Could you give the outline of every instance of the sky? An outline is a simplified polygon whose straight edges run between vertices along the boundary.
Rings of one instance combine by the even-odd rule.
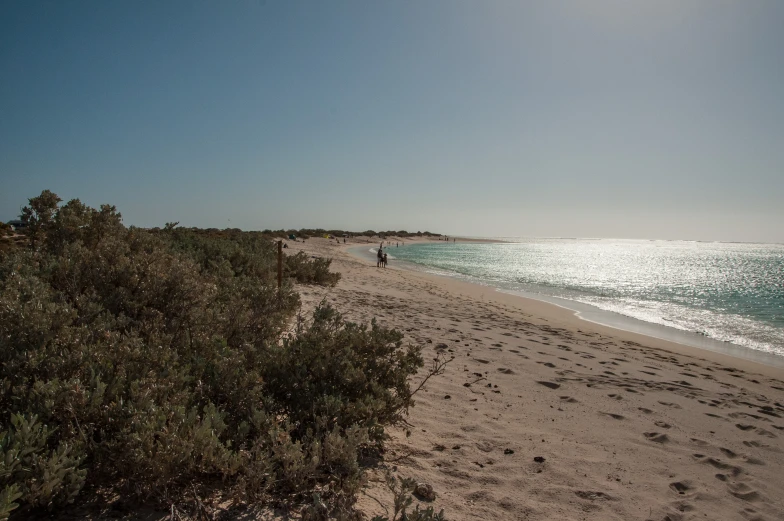
[[[597,0],[540,2],[491,0],[303,1],[262,0],[70,1],[0,1],[0,221],[14,219],[28,199],[49,188],[65,200],[77,198],[90,205],[115,204],[128,225],[151,227],[178,220],[182,226],[254,229],[303,228],[428,231],[471,236],[605,237],[784,242],[784,3],[779,0]]]

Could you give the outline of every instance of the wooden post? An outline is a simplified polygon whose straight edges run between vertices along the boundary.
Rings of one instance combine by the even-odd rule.
[[[281,239],[278,243],[278,270],[277,274],[278,278],[278,294],[280,298],[282,284],[282,267],[283,259],[282,246],[283,244]]]

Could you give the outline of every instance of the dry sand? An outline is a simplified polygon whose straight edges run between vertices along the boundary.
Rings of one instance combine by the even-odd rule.
[[[585,322],[562,308],[442,277],[390,267],[385,270],[351,255],[345,248],[366,242],[362,237],[341,246],[324,238],[289,243],[288,253],[300,251],[334,258],[333,268],[344,276],[335,289],[301,287],[306,308],[326,298],[351,320],[367,322],[372,318],[406,333],[404,341],[424,345],[427,359],[440,351],[455,358],[441,376],[431,379],[408,417],[410,437],[404,428],[393,429],[385,463],[369,472],[369,482],[359,504],[367,514],[383,513],[391,498],[382,481],[384,466],[396,474],[432,485],[438,497],[430,505],[444,509],[448,519],[605,520],[784,520],[784,370]]]

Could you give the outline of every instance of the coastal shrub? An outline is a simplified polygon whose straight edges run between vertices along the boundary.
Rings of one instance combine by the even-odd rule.
[[[397,478],[387,471],[386,478],[386,485],[393,495],[393,511],[391,516],[374,516],[371,521],[445,521],[444,510],[438,512],[431,506],[423,510],[417,505],[413,511],[408,511],[413,502],[413,494],[417,486],[417,482],[410,478]]]
[[[407,381],[424,363],[419,349],[410,346],[403,349],[399,331],[382,328],[374,320],[369,327],[348,322],[331,306],[322,305],[315,310],[311,326],[296,336],[266,350],[263,362],[264,376],[269,385],[275,414],[286,416],[296,427],[297,435],[305,435],[308,429],[330,433],[337,426],[341,431],[353,426],[364,428],[372,441],[381,441],[383,437],[383,426],[398,422],[412,402],[412,394]]]
[[[433,237],[439,237],[443,235],[426,231],[424,232],[408,232],[404,230],[394,231],[396,230],[380,231],[369,230],[361,231],[339,230],[311,229],[302,228],[298,232],[291,230],[287,232],[285,236],[269,230],[262,232],[269,236],[279,236],[284,237],[293,232],[298,238],[321,237],[328,235],[335,237],[342,237],[345,235],[352,237],[362,236],[371,238],[375,236],[396,237],[403,238],[420,236]]]
[[[0,257],[4,256],[8,252],[16,248],[17,244],[17,240],[13,239],[14,231],[11,226],[5,223],[0,222]]]
[[[341,275],[335,272],[331,272],[330,268],[332,260],[324,258],[310,258],[303,252],[301,251],[294,255],[289,255],[285,256],[284,274],[303,284],[313,284],[325,286],[335,286],[340,279]]]
[[[82,450],[62,441],[50,453],[47,449],[47,441],[53,433],[52,429],[39,423],[35,415],[27,417],[15,413],[11,418],[11,430],[0,433],[0,494],[0,519],[7,516],[15,506],[14,500],[21,497],[31,506],[57,506],[66,504],[72,501],[80,491],[84,483],[86,471],[80,468]]]
[[[383,443],[385,426],[400,420],[413,402],[408,380],[424,364],[419,348],[401,346],[401,333],[372,324],[368,327],[348,322],[329,305],[318,306],[311,319],[293,334],[281,337],[300,304],[291,279],[316,284],[335,284],[337,277],[329,272],[329,262],[295,256],[282,289],[277,288],[275,244],[260,233],[179,228],[175,222],[155,231],[126,227],[114,206],[88,207],[76,199],[64,204],[52,192],[44,192],[22,211],[28,226],[27,245],[0,256],[0,518],[28,515],[32,509],[51,509],[86,499],[98,489],[138,500],[173,504],[183,491],[205,495],[217,486],[222,496],[247,501],[309,501],[316,492],[327,511],[350,517],[361,482],[360,454]]]

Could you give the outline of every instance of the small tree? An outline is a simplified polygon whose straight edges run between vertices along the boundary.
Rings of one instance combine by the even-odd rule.
[[[20,217],[26,226],[26,233],[30,240],[31,247],[35,248],[36,244],[46,232],[46,230],[50,227],[59,204],[62,200],[55,194],[49,190],[44,190],[39,196],[29,199],[29,206],[25,206],[22,210]]]

